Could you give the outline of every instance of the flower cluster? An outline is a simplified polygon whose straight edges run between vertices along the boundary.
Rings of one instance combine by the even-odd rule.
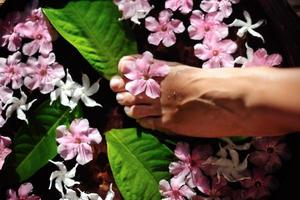
[[[41,198],[39,196],[32,194],[33,187],[31,183],[24,183],[19,187],[18,191],[12,190],[14,189],[9,189],[7,193],[7,200],[41,200]]]
[[[272,190],[278,186],[276,178],[272,174],[281,167],[281,159],[286,160],[290,158],[290,154],[285,143],[282,142],[282,138],[276,137],[270,138],[256,138],[249,142],[239,145],[235,144],[230,139],[225,138],[223,143],[219,145],[219,151],[213,151],[218,147],[215,145],[198,145],[190,151],[190,146],[186,143],[178,143],[174,152],[178,160],[169,164],[169,172],[174,176],[170,181],[164,180],[160,180],[160,192],[162,196],[171,200],[184,199],[235,199],[239,200],[244,199],[261,199],[270,196]]]
[[[73,187],[80,184],[80,182],[74,180],[75,176],[78,165],[85,165],[93,159],[93,150],[91,144],[93,143],[98,144],[103,140],[97,128],[90,128],[88,119],[76,119],[71,122],[69,129],[64,125],[58,126],[56,130],[57,135],[56,140],[59,144],[57,150],[61,157],[66,161],[70,160],[76,157],[76,164],[69,172],[63,162],[55,162],[50,160],[50,162],[57,166],[58,170],[51,173],[50,180],[49,191],[52,187],[52,182],[55,181],[55,187],[60,193],[62,197],[61,200],[102,200],[100,196],[96,193],[92,193],[88,194],[77,189],[80,193],[80,197],[77,196],[77,192],[73,190]],[[109,191],[106,197],[106,200],[112,200],[114,197],[114,193],[111,186]]]
[[[264,38],[260,33],[255,30],[264,24],[264,20],[260,20],[254,24],[249,12],[244,11],[244,17],[246,21],[235,19],[231,24],[227,24],[223,21],[230,17],[233,11],[232,5],[240,3],[240,0],[202,0],[198,9],[192,10],[195,8],[194,1],[190,0],[169,0],[165,1],[164,9],[159,12],[158,19],[152,16],[147,16],[150,11],[155,6],[151,6],[149,2],[145,0],[138,0],[134,1],[128,0],[114,1],[123,14],[123,19],[131,18],[136,23],[140,25],[142,23],[133,19],[144,19],[144,26],[150,33],[148,37],[148,42],[153,45],[158,46],[161,44],[166,47],[172,47],[176,42],[176,34],[184,33],[186,29],[190,40],[198,42],[194,46],[194,53],[197,58],[203,61],[202,68],[236,67],[240,65],[244,67],[263,66],[276,66],[282,63],[282,57],[278,54],[268,55],[265,49],[259,49],[252,55],[247,54],[247,58],[243,57],[238,57],[234,58],[238,46],[233,40],[229,39],[229,29],[232,27],[238,27],[237,36],[241,38],[245,38],[246,34],[260,39],[265,42]],[[179,19],[173,19],[172,17],[175,12],[184,16],[188,16],[190,22],[189,26],[185,26]]]

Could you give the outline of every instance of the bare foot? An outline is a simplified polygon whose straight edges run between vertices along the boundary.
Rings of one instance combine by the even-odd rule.
[[[242,93],[235,93],[232,91],[242,91],[232,89],[243,86],[237,86],[233,84],[229,87],[224,87],[224,83],[230,78],[229,73],[232,69],[227,69],[228,73],[218,73],[217,70],[206,70],[192,67],[176,63],[167,63],[171,68],[170,72],[161,82],[161,97],[156,99],[152,99],[143,94],[134,96],[125,90],[125,85],[128,80],[122,75],[126,70],[126,63],[136,58],[136,56],[128,56],[121,59],[119,66],[119,71],[122,76],[117,76],[112,79],[110,84],[113,91],[117,92],[116,98],[119,103],[124,106],[125,111],[128,116],[134,118],[143,127],[177,134],[202,137],[219,137],[238,134],[242,128],[240,121],[244,117],[239,113],[234,113],[235,108],[231,108],[231,106],[240,106],[239,110],[244,108],[240,101],[242,97]],[[229,98],[232,102],[229,104],[226,102]],[[231,83],[227,82],[227,85]],[[231,88],[229,91],[227,88]]]

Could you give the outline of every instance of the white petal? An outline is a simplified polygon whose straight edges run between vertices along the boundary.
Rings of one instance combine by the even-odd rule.
[[[115,195],[115,194],[112,188],[112,184],[110,184],[110,189],[107,194],[105,198],[105,200],[113,200],[113,199]]]
[[[82,74],[82,79],[83,87],[87,90],[90,86],[90,81],[89,77],[85,74]]]
[[[81,99],[82,101],[85,105],[85,106],[90,107],[96,107],[97,106],[101,107],[103,106],[97,103],[97,102],[85,95],[82,95]]]
[[[264,37],[259,33],[255,31],[252,29],[248,29],[249,34],[250,34],[255,37],[257,37],[262,39],[263,43],[265,43]]]
[[[28,124],[28,121],[25,114],[22,109],[18,108],[20,109],[17,109],[17,118],[24,121]]]

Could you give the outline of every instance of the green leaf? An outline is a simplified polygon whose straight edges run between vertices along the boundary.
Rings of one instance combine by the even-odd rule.
[[[68,124],[71,122],[74,117],[79,117],[81,112],[77,109],[71,113],[69,108],[65,107],[58,103],[55,103],[51,106],[49,105],[49,101],[46,101],[35,110],[29,118],[29,125],[25,125],[21,127],[15,138],[14,151],[16,156],[16,160],[17,166],[16,171],[19,176],[21,182],[29,178],[37,172],[41,168],[48,163],[48,160],[53,159],[57,154],[56,133],[56,129],[59,125]]]
[[[168,170],[168,166],[173,159],[173,155],[172,151],[159,141],[157,138],[150,134],[144,132],[138,133],[136,129],[124,129],[120,130],[112,130],[106,134],[106,138],[108,146],[108,155],[113,174],[119,189],[121,192],[125,200],[160,200],[161,198],[159,191],[159,181],[162,179],[166,179],[170,178]]]
[[[43,8],[44,12],[57,31],[81,53],[86,60],[102,75],[106,78],[110,78],[117,73],[117,67],[119,60],[122,56],[137,53],[137,46],[135,41],[129,37],[122,22],[119,21],[120,15],[116,5],[114,5],[113,0],[79,0],[75,1],[68,1],[67,4],[59,8]]]

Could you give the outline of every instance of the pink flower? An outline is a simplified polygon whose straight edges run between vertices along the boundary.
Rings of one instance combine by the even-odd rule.
[[[193,7],[193,0],[167,0],[165,3],[165,8],[167,9],[171,9],[172,11],[176,11],[178,9],[182,12],[180,13],[186,14],[190,13]]]
[[[31,56],[38,52],[44,55],[48,55],[52,50],[52,37],[45,23],[40,23],[29,21],[28,22],[19,24],[16,28],[19,33],[20,33],[22,37],[24,37],[34,40],[24,45],[22,50],[25,55]]]
[[[206,12],[210,13],[214,12],[219,11],[224,18],[225,18],[229,17],[232,13],[232,4],[236,4],[240,2],[240,0],[202,0],[200,6],[201,9]]]
[[[0,45],[3,47],[7,45],[8,45],[7,48],[9,51],[16,51],[20,48],[22,40],[22,38],[19,33],[15,30],[15,26],[22,20],[22,17],[20,13],[18,12],[15,12],[8,14],[4,20],[0,22],[0,34],[1,36],[0,41]]]
[[[249,160],[252,163],[256,166],[263,168],[266,172],[273,172],[277,170],[281,167],[282,163],[281,164],[281,159],[288,160],[291,156],[287,146],[285,143],[281,142],[281,138],[277,137],[265,137],[267,138],[262,138],[258,139],[253,142],[253,147],[257,150],[250,154]]]
[[[223,178],[221,177],[219,180],[217,177],[213,177],[211,183],[206,185],[212,185],[204,189],[205,190],[201,193],[205,194],[202,196],[196,196],[193,198],[191,199],[196,200],[210,200],[214,199],[223,200],[229,200],[231,199],[230,196],[232,194],[232,190],[231,189],[228,185],[228,182]]]
[[[0,128],[3,127],[6,122],[6,121],[3,117],[2,113],[3,111],[2,104],[0,101]]]
[[[173,15],[171,11],[166,10],[162,10],[159,14],[158,22],[154,17],[147,17],[145,20],[145,25],[148,30],[155,33],[151,33],[148,38],[148,42],[151,44],[158,46],[162,40],[163,45],[167,47],[169,47],[175,44],[176,42],[176,37],[175,33],[180,33],[184,32],[185,28],[183,24],[180,20],[176,19],[171,19],[172,15]]]
[[[80,164],[83,165],[87,163],[93,159],[91,143],[94,142],[98,144],[101,142],[102,138],[97,128],[89,128],[89,123],[87,119],[75,119],[71,124],[69,129],[64,125],[59,126],[56,130],[57,134],[57,139],[56,139],[59,144],[58,148],[58,152],[64,160],[69,160],[73,158],[77,155],[76,161]]]
[[[154,99],[160,96],[160,85],[155,81],[154,77],[165,77],[169,72],[169,66],[162,62],[153,60],[153,56],[149,51],[144,52],[142,57],[137,59],[133,61],[128,61],[126,68],[127,72],[123,75],[130,80],[126,85],[125,89],[131,93],[131,94],[136,95],[140,94],[145,91],[145,94],[149,97]]]
[[[137,24],[141,24],[140,23],[139,19],[143,19],[150,11],[153,7],[149,4],[148,0],[114,0],[114,2],[118,7],[119,10],[122,11],[122,16],[121,20],[124,19],[131,19],[131,21]]]
[[[271,67],[279,65],[282,63],[282,56],[279,54],[274,54],[268,55],[267,51],[264,48],[258,49],[255,53],[252,48],[250,48],[246,43],[247,53],[247,58],[242,57],[238,57],[235,61],[235,63],[240,64],[242,64],[242,67]]]
[[[4,164],[5,160],[6,157],[11,153],[11,149],[10,149],[7,147],[11,145],[11,139],[7,137],[1,136],[0,134],[0,170],[1,170]]]
[[[9,100],[11,99],[13,95],[13,91],[9,88],[5,86],[0,86],[0,105],[4,104],[5,105],[8,101]]]
[[[220,21],[218,19],[218,13],[210,13],[206,15],[204,15],[201,11],[197,10],[194,10],[190,19],[191,24],[188,28],[188,31],[191,39],[196,40],[201,40],[207,36],[208,35],[215,35],[217,38],[222,39],[228,36],[228,26]]]
[[[12,83],[12,88],[15,89],[19,89],[23,84],[23,78],[25,75],[24,64],[20,62],[21,60],[21,53],[19,52],[17,52],[12,55],[10,55],[7,59],[3,58],[0,58],[0,84],[7,86],[6,85],[10,84],[8,83]]]
[[[174,177],[170,180],[170,184],[169,182],[165,180],[161,180],[159,183],[159,190],[162,196],[165,197],[167,197],[163,199],[170,200],[185,200],[184,196],[185,197],[187,197],[189,199],[196,195],[192,189],[186,185],[185,184],[184,177],[180,176],[176,176],[178,177]]]
[[[21,185],[17,192],[13,190],[12,189],[8,190],[8,195],[7,200],[39,200],[42,199],[38,196],[33,194],[30,195],[31,192],[32,194],[33,187],[31,183],[25,183]]]
[[[234,67],[234,59],[231,54],[233,54],[237,49],[237,44],[231,40],[229,39],[221,40],[221,41],[213,35],[208,35],[203,42],[203,44],[200,43],[195,45],[194,50],[195,48],[195,55],[200,59],[204,61],[208,60],[208,61],[204,63],[202,67],[205,68],[211,68],[230,67]]]
[[[43,56],[39,56],[37,61],[34,57],[30,57],[27,62],[28,67],[26,67],[26,70],[27,76],[24,81],[25,86],[31,90],[34,90],[38,88],[40,89],[41,93],[45,94],[49,93],[53,91],[56,82],[61,79],[65,76],[65,72],[64,71],[63,66],[55,62],[55,55],[54,53],[50,53],[47,57]]]
[[[269,196],[271,195],[270,190],[274,190],[278,187],[278,183],[276,179],[270,175],[266,175],[263,171],[255,170],[254,170],[252,174],[251,179],[248,179],[241,181],[242,186],[247,190],[242,191],[242,195],[243,199],[264,199]]]
[[[206,145],[199,146],[193,149],[192,153],[190,155],[190,149],[188,144],[186,143],[178,143],[175,150],[175,156],[180,160],[177,162],[172,162],[169,167],[170,173],[174,175],[179,176],[187,177],[188,185],[192,187],[193,187],[197,186],[200,191],[203,192],[205,188],[207,188],[208,181],[207,177],[203,174],[203,171],[206,171],[209,166],[209,165],[205,164],[205,162],[212,154],[212,149],[210,146]]]

